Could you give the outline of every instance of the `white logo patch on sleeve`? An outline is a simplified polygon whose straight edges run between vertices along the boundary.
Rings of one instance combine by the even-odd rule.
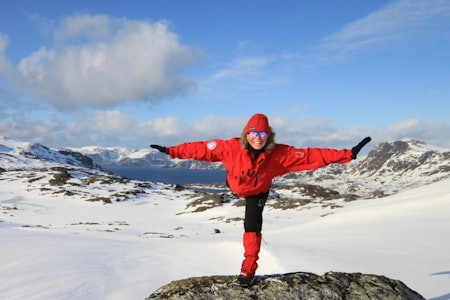
[[[217,144],[215,141],[209,141],[207,144],[207,148],[212,151],[213,150],[216,148]]]
[[[303,151],[296,151],[295,153],[296,157],[300,158],[304,158],[305,155]]]

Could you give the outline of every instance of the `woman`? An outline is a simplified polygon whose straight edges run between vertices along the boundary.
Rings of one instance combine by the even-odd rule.
[[[324,148],[297,148],[287,145],[275,143],[275,133],[269,125],[268,118],[263,114],[258,113],[251,117],[244,128],[240,138],[233,138],[226,140],[216,139],[207,141],[184,143],[177,146],[166,147],[152,144],[151,147],[169,155],[173,158],[192,159],[213,162],[221,161],[227,169],[227,184],[233,193],[245,198],[246,202],[243,239],[244,251],[244,256],[238,281],[244,287],[251,285],[255,277],[262,236],[262,214],[272,183],[273,178],[290,172],[316,169],[332,163],[346,163],[355,158],[363,146],[372,140],[368,136],[350,150],[346,149],[339,150]]]

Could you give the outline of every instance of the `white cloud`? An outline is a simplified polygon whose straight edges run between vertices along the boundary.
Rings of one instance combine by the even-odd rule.
[[[5,35],[0,33],[0,76],[4,76],[11,72],[12,67],[5,55],[5,52],[7,48],[9,43],[9,38]]]
[[[318,48],[325,50],[331,50],[343,54],[372,46],[372,45],[395,40],[416,37],[422,34],[426,31],[426,26],[422,26],[427,23],[431,24],[435,21],[448,19],[450,15],[450,2],[446,0],[400,0],[389,4],[383,8],[370,14],[364,18],[349,24],[339,31],[325,38]]]
[[[27,141],[36,141],[36,137],[38,137],[43,141],[51,140],[53,133],[61,129],[61,125],[58,121],[52,120],[29,120],[24,116],[20,114],[16,114],[11,118],[7,118],[0,120],[0,136],[5,136],[11,138]]]
[[[207,77],[202,83],[203,91],[208,91],[216,95],[220,93],[227,95],[230,93],[240,93],[248,91],[256,91],[267,90],[274,86],[279,87],[284,85],[290,81],[287,70],[284,68],[289,59],[283,55],[257,55],[253,56],[249,55],[239,57],[233,60],[228,64],[216,69],[212,75]]]
[[[242,78],[249,76],[255,76],[259,74],[264,67],[266,67],[271,59],[268,57],[258,56],[260,57],[252,57],[237,59],[234,61],[232,63],[228,68],[217,71],[213,76],[216,79],[233,78],[237,77]]]
[[[140,120],[134,116],[115,110],[102,110],[78,115],[68,115],[55,116],[51,119],[39,120],[28,120],[21,114],[13,115],[0,120],[0,136],[22,140],[39,142],[50,147],[58,147],[71,146],[77,147],[94,145],[103,146],[121,146],[139,149],[144,148],[153,143],[164,145],[174,145],[185,142],[222,138],[224,139],[239,136],[249,116],[226,116],[208,115],[188,123],[184,122],[175,116],[171,116],[149,120]],[[277,134],[275,141],[300,147],[316,147],[349,148],[355,145],[366,136],[372,136],[373,142],[362,152],[367,152],[371,147],[379,143],[398,140],[405,138],[411,138],[445,148],[450,148],[450,124],[412,119],[398,122],[386,128],[376,129],[361,127],[344,128],[335,124],[330,120],[304,117],[297,119],[291,119],[284,116],[269,116],[271,125]]]
[[[108,40],[113,34],[114,28],[114,24],[121,21],[116,21],[111,19],[105,15],[76,14],[62,19],[58,27],[55,29],[53,34],[56,45],[64,45],[65,42],[70,42],[74,39],[82,37],[91,41]]]
[[[55,43],[52,48],[41,47],[29,56],[22,59],[18,66],[22,84],[29,88],[35,96],[48,101],[58,108],[68,108],[83,105],[98,107],[110,107],[124,102],[143,101],[155,102],[184,93],[196,85],[194,81],[182,74],[184,68],[196,62],[203,55],[200,49],[181,44],[176,34],[170,31],[166,23],[151,23],[147,21],[135,21],[124,19],[112,19],[106,16],[92,15],[73,15],[62,20],[60,26],[55,29],[54,39]]]
[[[206,140],[204,139],[208,139],[219,138],[226,139],[231,137],[240,136],[243,129],[248,119],[238,116],[228,116],[206,115],[201,119],[193,121],[193,128],[196,133],[196,138]]]
[[[92,126],[96,130],[100,132],[115,132],[119,134],[129,133],[129,129],[135,124],[136,120],[132,117],[124,114],[119,111],[115,110],[111,110],[107,111],[97,111],[92,114],[89,119],[89,126]]]
[[[367,129],[355,128],[343,128],[338,126],[328,119],[307,117],[304,116],[298,119],[289,119],[282,115],[271,118],[270,121],[271,125],[276,133],[276,142],[292,145],[299,147],[319,147],[342,148],[347,148],[358,142],[361,139],[370,134]]]
[[[450,148],[450,123],[438,122],[424,121],[416,119],[410,119],[398,122],[380,131],[378,134],[381,139],[392,141],[404,138],[412,138],[431,144],[443,147]]]
[[[167,137],[174,136],[178,135],[182,133],[181,128],[182,130],[183,126],[178,118],[171,116],[168,117],[155,119],[151,121],[144,122],[139,126],[145,130],[150,134],[150,132],[153,136],[162,137]]]

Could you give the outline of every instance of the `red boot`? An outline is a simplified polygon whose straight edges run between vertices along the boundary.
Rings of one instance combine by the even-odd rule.
[[[245,232],[243,236],[243,243],[245,252],[244,253],[244,259],[242,263],[241,272],[237,280],[242,284],[240,285],[246,286],[251,285],[255,275],[255,272],[258,266],[257,261],[259,258],[260,247],[261,243],[262,235],[261,233],[251,232]]]

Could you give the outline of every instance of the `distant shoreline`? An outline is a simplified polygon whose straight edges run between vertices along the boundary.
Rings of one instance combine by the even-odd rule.
[[[211,170],[199,169],[164,168],[152,167],[128,166],[106,165],[102,165],[102,168],[117,175],[131,179],[138,180],[143,180],[173,184],[216,184],[225,183],[226,171],[223,169],[215,169]]]

